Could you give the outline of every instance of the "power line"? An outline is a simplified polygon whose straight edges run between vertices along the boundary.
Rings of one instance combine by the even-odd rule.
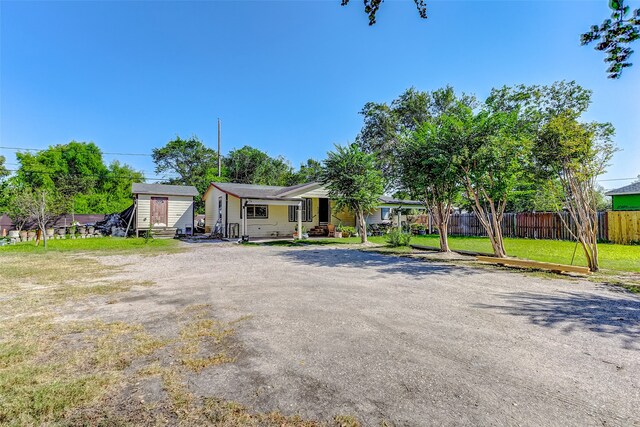
[[[57,175],[67,177],[84,177],[105,178],[128,179],[130,180],[134,178],[132,175],[121,175],[97,174],[63,174],[55,172],[43,171],[30,170],[12,169],[6,169],[10,172],[20,172],[34,174]],[[171,177],[149,177],[142,175],[143,180],[156,181],[163,181],[168,180],[173,178]]]
[[[101,154],[106,155],[132,156],[142,156],[151,157],[151,154],[133,153],[127,153],[105,152],[101,152]],[[45,151],[49,149],[22,148],[18,147],[8,147],[0,146],[0,149],[4,149],[18,151],[36,151],[34,152]],[[65,150],[65,148],[59,148],[57,149]]]
[[[634,177],[632,178],[621,178],[607,179],[603,179],[597,180],[598,182],[613,181],[621,181],[634,180],[639,179],[638,177]]]

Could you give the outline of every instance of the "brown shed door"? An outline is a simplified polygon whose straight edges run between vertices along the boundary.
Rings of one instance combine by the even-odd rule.
[[[152,225],[157,226],[162,226],[166,227],[168,222],[168,197],[151,197],[150,213],[151,217],[151,221]]]

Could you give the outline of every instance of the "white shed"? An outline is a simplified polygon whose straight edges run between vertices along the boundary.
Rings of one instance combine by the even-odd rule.
[[[134,183],[132,187],[135,209],[135,217],[134,222],[137,236],[151,227],[157,233],[168,234],[192,234],[194,229],[194,197],[198,195],[197,189],[191,186]]]

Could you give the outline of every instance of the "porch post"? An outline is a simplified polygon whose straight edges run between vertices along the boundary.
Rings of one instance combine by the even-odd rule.
[[[302,202],[299,202],[298,205],[297,213],[298,233],[298,239],[302,239]]]
[[[246,204],[246,200],[240,203],[242,203],[242,211],[241,232],[241,239],[243,239],[245,235],[246,237],[247,232],[246,228],[246,221],[247,213]]]

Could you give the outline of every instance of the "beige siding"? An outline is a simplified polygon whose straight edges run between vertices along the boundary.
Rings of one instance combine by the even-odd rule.
[[[157,196],[138,194],[137,220],[136,221],[138,230],[143,230],[149,228],[150,212],[150,203],[151,197],[168,197],[168,220],[167,227],[174,228],[179,228],[185,231],[186,226],[193,227],[193,198],[188,196],[169,196],[157,195]]]
[[[335,212],[334,207],[334,203],[335,202],[331,201],[331,223],[334,224],[341,222],[342,225],[355,227],[355,215],[347,211]]]
[[[393,208],[390,208],[392,211],[390,220],[382,220],[381,208],[377,208],[371,213],[366,217],[366,222],[368,225],[377,224],[388,223],[393,222],[393,225],[396,226],[398,225],[398,215],[393,214]],[[400,221],[403,221],[407,222],[407,218],[406,215],[401,215]]]

